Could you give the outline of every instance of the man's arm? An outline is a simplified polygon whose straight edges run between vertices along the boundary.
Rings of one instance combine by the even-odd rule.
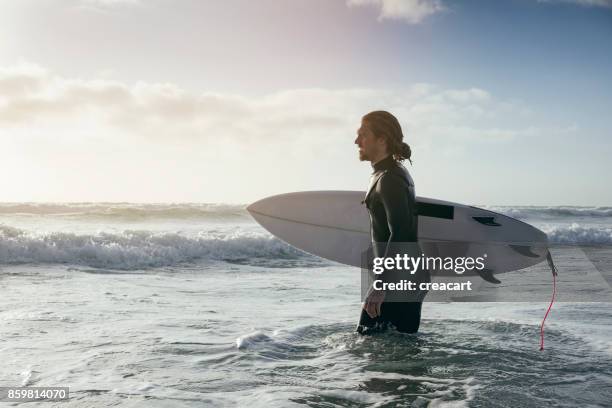
[[[386,173],[380,179],[378,183],[378,192],[384,208],[390,233],[384,253],[384,257],[394,257],[400,244],[393,244],[398,243],[408,242],[414,239],[410,234],[414,227],[413,223],[414,218],[411,210],[414,210],[414,203],[407,189],[406,182],[399,176],[392,173]],[[385,298],[385,291],[371,291],[368,295],[364,304],[364,308],[370,317],[374,318],[380,315],[381,305]],[[385,271],[378,278],[386,282],[387,275]]]
[[[414,217],[412,211],[414,211],[415,203],[408,191],[408,186],[405,181],[398,175],[391,173],[386,173],[379,181],[379,191],[381,200],[385,210],[389,230],[390,234],[385,251],[385,257],[394,256],[398,246],[393,246],[392,243],[402,243],[415,241],[412,233],[414,226]]]

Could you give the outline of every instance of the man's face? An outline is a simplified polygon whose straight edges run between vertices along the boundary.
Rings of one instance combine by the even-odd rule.
[[[367,122],[362,121],[361,126],[357,131],[357,137],[354,142],[359,148],[359,157],[360,161],[371,161],[376,160],[380,157],[381,153],[385,148],[384,142],[382,138],[377,138],[367,125]]]

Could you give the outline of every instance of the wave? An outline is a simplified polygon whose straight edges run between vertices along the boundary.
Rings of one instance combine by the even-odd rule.
[[[209,260],[261,266],[303,266],[322,265],[325,261],[299,250],[264,232],[238,231],[228,233],[216,232],[202,232],[195,236],[188,236],[175,232],[157,232],[142,230],[126,230],[122,232],[100,232],[93,234],[79,234],[67,232],[38,233],[0,224],[0,264],[64,264],[122,270],[132,270],[188,264]],[[548,236],[550,243],[577,245],[600,244],[607,245],[612,244],[612,228],[584,226],[574,223],[567,225],[542,226],[541,228]]]
[[[219,204],[184,204],[144,204],[122,203],[0,203],[0,215],[18,215],[93,218],[128,220],[168,219],[213,218],[249,218],[245,205]]]
[[[65,264],[123,270],[132,270],[179,265],[204,261],[208,260],[267,266],[283,266],[282,261],[303,261],[317,264],[318,259],[295,248],[267,234],[250,232],[241,232],[229,234],[202,233],[198,236],[189,237],[176,233],[162,233],[147,231],[127,230],[121,233],[100,233],[89,235],[78,235],[73,233],[57,232],[38,234],[0,224],[0,263],[5,264],[43,263],[48,264]]]
[[[129,203],[100,203],[85,202],[81,203],[0,203],[0,215],[19,215],[94,218],[127,220],[172,219],[207,218],[250,218],[245,205],[192,203],[141,204]],[[481,207],[516,218],[587,217],[612,217],[612,207],[544,206],[484,206]]]
[[[604,217],[612,217],[612,207],[587,207],[565,206],[546,207],[528,206],[484,206],[483,208],[515,218],[550,218],[555,217],[559,218],[568,217],[593,217],[597,218]]]
[[[548,236],[549,242],[556,244],[612,244],[612,228],[608,228],[584,227],[574,223],[570,225],[546,227],[541,228]]]

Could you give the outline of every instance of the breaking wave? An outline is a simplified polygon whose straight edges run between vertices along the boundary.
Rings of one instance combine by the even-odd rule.
[[[128,220],[144,220],[169,218],[174,219],[205,218],[250,218],[245,205],[193,203],[166,203],[152,204],[85,202],[81,203],[0,203],[0,215],[24,215],[66,217],[93,218]],[[589,217],[612,217],[612,207],[545,206],[481,206],[483,208],[517,218],[538,218]]]
[[[44,216],[84,218],[117,219],[122,221],[159,219],[222,218],[249,218],[245,205],[184,203],[178,204],[144,204],[122,203],[0,203],[0,215]]]
[[[541,229],[548,234],[549,242],[557,244],[612,244],[612,228],[583,227],[575,223],[571,224],[571,225],[547,227]]]
[[[127,230],[121,233],[100,233],[88,235],[60,232],[37,234],[0,224],[0,264],[21,264],[28,263],[65,264],[123,270],[132,270],[185,264],[208,260],[255,264],[265,264],[266,260],[276,261],[281,260],[314,260],[315,257],[298,250],[265,233],[242,232],[230,234],[221,234],[203,233],[193,238],[176,233]]]
[[[612,207],[588,207],[566,206],[545,207],[531,206],[486,206],[481,208],[483,208],[509,216],[515,218],[552,218],[575,217],[593,217],[597,218],[606,217],[612,217]]]

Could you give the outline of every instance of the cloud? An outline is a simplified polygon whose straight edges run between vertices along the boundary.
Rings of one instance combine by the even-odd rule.
[[[449,89],[433,84],[416,84],[398,89],[351,88],[345,89],[289,89],[249,96],[232,93],[195,92],[172,83],[126,82],[61,76],[33,64],[24,63],[0,69],[0,169],[7,175],[19,168],[19,177],[8,178],[3,191],[8,200],[147,201],[231,201],[238,202],[284,191],[316,189],[362,189],[361,171],[367,176],[368,168],[356,160],[353,142],[362,115],[372,110],[385,109],[396,115],[401,123],[405,138],[415,153],[415,169],[430,169],[420,175],[421,185],[436,185],[436,180],[456,171],[453,166],[463,160],[477,169],[481,152],[506,152],[524,145],[533,146],[553,135],[578,132],[578,126],[565,129],[561,123],[556,130],[538,121],[526,102],[501,100],[490,92],[477,86],[459,89]],[[430,190],[433,195],[449,196]],[[428,162],[433,167],[419,166]]]
[[[436,13],[446,10],[446,8],[441,0],[347,0],[348,7],[363,6],[374,6],[381,10],[378,17],[379,21],[386,19],[402,20],[412,24],[418,24],[426,18]]]
[[[76,4],[78,8],[95,12],[99,12],[104,13],[112,12],[121,8],[126,7],[133,7],[142,5],[142,0],[80,0]]]
[[[140,5],[142,0],[81,0],[81,3],[86,6],[99,7],[114,7],[128,5],[132,6],[133,5]]]
[[[15,97],[19,95],[34,92],[41,87],[46,76],[46,71],[40,67],[29,63],[22,62],[14,66],[3,68],[0,67],[0,95],[4,95],[6,97]]]
[[[446,6],[442,0],[346,0],[347,6],[352,7],[376,7],[379,11],[378,20],[400,20],[412,24],[417,24],[421,22],[431,15],[448,10]],[[536,0],[542,3],[571,3],[588,7],[605,7],[612,8],[612,0]],[[120,0],[109,0],[112,1],[122,1]]]
[[[546,3],[572,3],[583,6],[598,7],[612,7],[612,0],[538,0],[539,2]]]
[[[536,132],[533,127],[517,128],[516,124],[528,119],[529,114],[522,106],[498,100],[481,88],[443,89],[433,84],[416,84],[402,90],[388,90],[359,88],[334,90],[317,88],[284,90],[251,97],[226,93],[195,93],[170,83],[151,83],[139,82],[132,84],[108,80],[67,78],[52,74],[31,63],[0,69],[0,125],[8,134],[37,134],[49,136],[70,135],[74,139],[110,139],[118,137],[160,144],[227,143],[240,146],[285,144],[329,145],[352,138],[361,116],[370,110],[385,109],[397,115],[410,138],[416,142],[459,139],[486,141],[504,141]]]

